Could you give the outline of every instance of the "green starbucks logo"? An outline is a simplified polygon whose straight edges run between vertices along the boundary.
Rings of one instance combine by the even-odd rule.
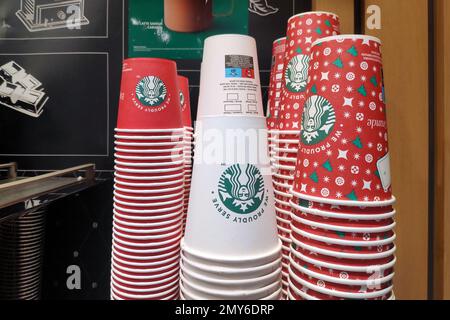
[[[144,78],[137,84],[136,89],[136,96],[141,103],[145,106],[150,107],[157,107],[163,103],[167,95],[167,88],[163,81],[157,77],[153,76],[149,76]]]
[[[181,107],[183,111],[185,108],[185,98],[183,92],[180,90],[179,94]]]
[[[334,109],[328,100],[323,97],[315,95],[310,97],[306,102],[303,115],[302,130],[302,142],[306,145],[314,145],[324,140],[332,131],[336,122],[336,117]]]
[[[286,69],[285,76],[285,83],[287,88],[290,92],[295,93],[304,92],[306,89],[308,73],[308,69],[310,60],[309,56],[305,55],[297,55],[290,60]]]
[[[227,168],[220,177],[218,188],[220,200],[228,209],[235,213],[243,215],[252,213],[260,207],[264,199],[264,179],[259,169],[252,164],[242,165],[237,164]]]

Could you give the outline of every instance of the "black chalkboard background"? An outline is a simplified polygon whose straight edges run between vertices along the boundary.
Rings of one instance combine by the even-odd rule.
[[[41,117],[35,119],[0,105],[0,162],[18,161],[21,169],[32,170],[52,170],[90,162],[96,163],[98,171],[109,171],[98,175],[110,179],[78,195],[67,198],[49,207],[47,219],[46,247],[44,261],[43,299],[109,299],[110,263],[112,216],[112,184],[110,171],[113,166],[113,132],[116,120],[121,64],[127,42],[126,23],[122,15],[127,12],[126,2],[119,0],[86,0],[86,17],[91,20],[98,19],[98,23],[92,23],[79,30],[53,30],[30,34],[14,17],[20,2],[16,0],[0,0],[0,65],[13,59],[42,82],[50,98]],[[288,18],[294,14],[310,10],[311,4],[309,0],[266,0],[271,5],[279,9],[277,13],[265,17],[249,13],[249,33],[257,39],[264,100],[266,100],[270,70],[272,41],[284,35]],[[200,61],[177,61],[179,73],[189,77],[191,85],[192,111],[195,120],[198,93]],[[67,267],[74,265],[81,269],[81,290],[69,290],[66,285]],[[45,37],[50,39],[28,40],[4,40],[4,37]],[[105,29],[100,21],[108,21],[108,38],[103,37]],[[6,19],[12,29],[6,32],[1,27]],[[105,1],[108,2],[108,15],[106,19]],[[30,57],[29,53],[39,53]]]

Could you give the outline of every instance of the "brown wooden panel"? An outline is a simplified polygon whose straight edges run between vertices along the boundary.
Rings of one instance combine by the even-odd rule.
[[[323,11],[327,11],[332,12],[336,14],[340,17],[341,25],[341,33],[346,34],[350,33],[354,33],[354,0],[313,0],[312,4],[313,10]]]
[[[436,188],[435,193],[435,214],[434,251],[435,255],[434,266],[434,298],[439,299],[450,299],[450,126],[447,125],[450,118],[450,93],[448,89],[450,86],[450,4],[448,0],[435,0],[435,58],[436,62],[435,77],[436,116],[435,129],[436,142],[435,147],[435,184]]]
[[[397,250],[398,261],[395,280],[396,294],[399,299],[427,299],[428,258],[428,185],[429,125],[428,36],[428,9],[427,0],[365,0],[365,9],[369,5],[377,5],[382,9],[382,30],[366,30],[366,33],[380,37],[383,42],[384,71],[387,97],[391,156],[391,169],[393,177],[393,189],[398,201],[395,207],[398,211],[397,220]]]

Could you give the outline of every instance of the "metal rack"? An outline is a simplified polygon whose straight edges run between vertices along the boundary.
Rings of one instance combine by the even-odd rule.
[[[53,172],[33,177],[19,177],[17,174],[17,163],[8,163],[6,164],[0,164],[0,170],[6,170],[8,173],[6,179],[0,181],[0,223],[6,220],[14,218],[40,209],[57,200],[82,191],[99,183],[95,179],[95,164],[87,164]]]

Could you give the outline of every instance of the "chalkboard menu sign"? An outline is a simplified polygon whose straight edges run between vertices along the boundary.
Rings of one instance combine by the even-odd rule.
[[[100,170],[110,170],[112,166],[112,139],[116,116],[121,66],[124,55],[124,38],[126,27],[125,0],[1,0],[0,5],[0,162],[17,161],[21,169],[32,170],[53,170],[87,162],[94,162]]]

